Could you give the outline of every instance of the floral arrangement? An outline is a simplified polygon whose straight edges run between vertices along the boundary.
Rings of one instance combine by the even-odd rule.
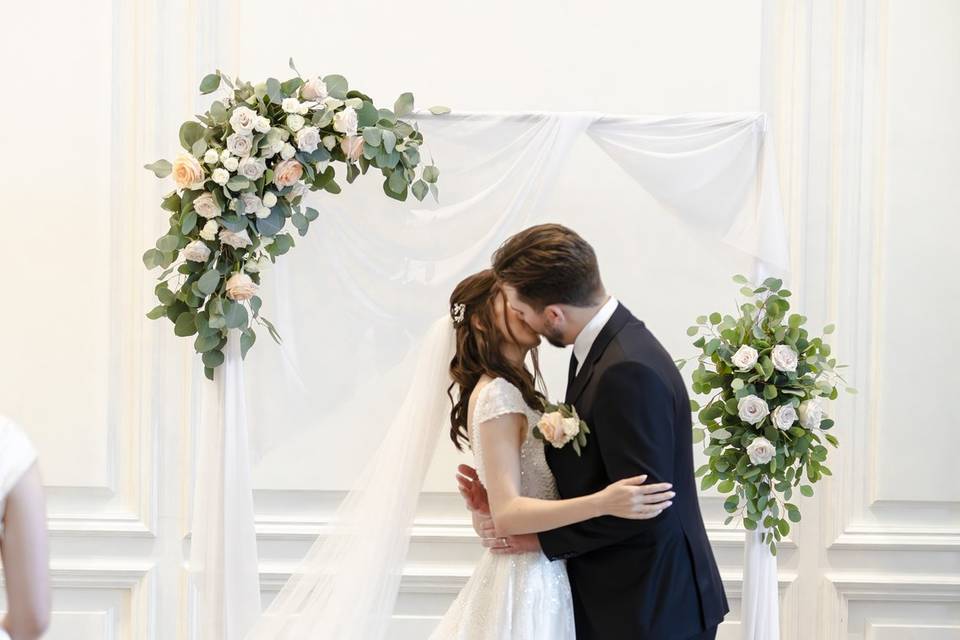
[[[227,95],[213,102],[207,111],[180,126],[179,137],[184,152],[172,162],[162,159],[145,166],[161,179],[171,176],[177,188],[162,199],[162,208],[169,212],[169,230],[142,257],[147,269],[163,268],[154,291],[160,303],[147,314],[150,319],[169,318],[177,336],[196,336],[193,347],[201,354],[208,379],[224,360],[223,350],[229,329],[238,329],[243,357],[255,342],[254,322],[265,327],[276,342],[280,339],[275,327],[260,314],[261,299],[257,296],[261,271],[294,246],[293,228],[302,237],[320,214],[303,202],[308,191],[340,194],[335,164],[343,165],[347,184],[372,167],[381,170],[385,195],[403,202],[410,191],[421,202],[429,192],[436,200],[439,170],[433,164],[422,166],[420,150],[424,138],[416,126],[400,119],[414,110],[413,94],[403,93],[391,110],[376,107],[366,94],[350,88],[342,75],[302,78],[291,59],[290,66],[297,76],[283,82],[270,78],[259,84],[230,79],[219,71],[204,77],[199,88],[205,96],[226,85]],[[429,109],[434,115],[449,112],[444,106]]]
[[[554,447],[559,449],[572,442],[573,448],[577,455],[581,456],[581,449],[587,445],[586,435],[590,433],[587,423],[580,418],[573,406],[565,404],[557,404],[545,403],[544,412],[538,423],[533,429],[533,435],[538,439],[546,441]]]
[[[694,428],[694,442],[702,442],[709,462],[695,471],[703,490],[715,485],[720,493],[729,494],[724,503],[727,524],[739,516],[747,530],[755,530],[761,525],[772,555],[776,555],[776,543],[790,532],[790,523],[802,520],[799,508],[791,501],[795,490],[806,497],[813,496],[813,485],[832,472],[826,465],[828,450],[825,443],[837,448],[839,440],[828,432],[835,424],[828,416],[826,402],[838,398],[841,365],[831,356],[831,348],[822,337],[812,337],[805,327],[808,318],[794,313],[788,316],[790,291],[783,288],[781,279],[767,278],[759,287],[752,284],[741,274],[733,277],[745,299],[736,317],[715,312],[701,317],[686,331],[690,337],[699,335],[693,345],[702,351],[696,357],[699,366],[693,371],[693,391],[697,394],[712,394],[702,405],[691,399],[691,410],[698,413],[699,427]],[[828,324],[822,332],[829,335],[835,328]],[[692,358],[676,361],[681,369]]]

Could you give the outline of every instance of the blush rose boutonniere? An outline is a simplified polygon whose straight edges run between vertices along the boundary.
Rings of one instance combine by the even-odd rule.
[[[534,426],[533,433],[535,437],[544,441],[559,449],[571,443],[576,454],[580,457],[582,448],[587,444],[587,436],[590,432],[587,423],[580,418],[574,407],[564,404],[555,404],[547,403],[544,408],[544,412],[538,423]]]

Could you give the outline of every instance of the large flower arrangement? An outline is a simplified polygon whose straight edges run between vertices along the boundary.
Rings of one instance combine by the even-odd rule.
[[[424,138],[416,126],[400,119],[413,111],[413,94],[402,94],[391,110],[376,107],[366,94],[349,88],[346,79],[338,75],[302,78],[291,59],[290,66],[297,75],[283,83],[273,78],[256,85],[227,77],[219,71],[202,78],[200,93],[209,94],[226,85],[227,95],[213,102],[207,112],[183,124],[178,135],[185,152],[173,161],[159,160],[146,166],[160,179],[172,176],[177,188],[162,199],[162,208],[169,212],[169,230],[142,257],[147,269],[163,268],[154,291],[160,303],[147,314],[150,319],[169,318],[177,336],[195,336],[194,347],[202,357],[208,379],[223,361],[228,330],[238,329],[243,357],[255,342],[254,322],[266,328],[275,341],[280,341],[275,327],[260,314],[261,300],[257,295],[261,271],[294,246],[293,229],[303,237],[320,213],[303,203],[306,192],[340,193],[335,164],[342,164],[348,184],[372,167],[381,170],[385,195],[403,201],[410,191],[420,201],[430,192],[437,199],[438,168],[432,164],[422,166],[420,148]],[[444,106],[430,109],[436,114],[448,111]]]
[[[790,532],[790,522],[800,522],[801,512],[792,501],[795,490],[808,497],[813,495],[813,485],[830,473],[826,443],[837,448],[839,440],[828,432],[835,424],[826,414],[826,401],[836,399],[842,378],[836,371],[842,368],[831,355],[831,348],[822,337],[812,337],[805,327],[807,319],[799,314],[788,315],[790,293],[777,278],[768,278],[758,287],[740,275],[733,277],[745,299],[737,316],[714,314],[699,317],[687,335],[698,336],[693,345],[701,350],[693,376],[693,392],[712,395],[701,404],[691,399],[691,409],[697,413],[701,427],[695,427],[694,442],[703,441],[708,462],[697,470],[703,490],[715,485],[720,493],[730,495],[725,499],[726,525],[739,516],[748,530],[756,530],[761,524],[772,555],[776,555],[776,543]],[[827,325],[822,333],[831,334],[834,325]],[[677,361],[681,368],[691,358]]]

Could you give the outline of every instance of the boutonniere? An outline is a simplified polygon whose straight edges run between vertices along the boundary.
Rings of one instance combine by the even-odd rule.
[[[582,449],[587,443],[586,435],[590,433],[587,423],[579,417],[574,407],[564,404],[553,404],[547,403],[544,408],[544,413],[538,423],[533,429],[533,434],[536,438],[547,441],[554,447],[559,449],[571,442],[574,450],[579,457]]]

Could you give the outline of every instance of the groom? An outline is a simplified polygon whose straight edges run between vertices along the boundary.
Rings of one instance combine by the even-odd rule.
[[[590,494],[620,479],[646,473],[650,483],[673,483],[673,506],[651,520],[631,520],[605,516],[537,534],[507,538],[510,548],[520,551],[540,548],[550,560],[565,559],[574,598],[577,640],[694,640],[715,638],[717,627],[729,609],[699,508],[693,469],[691,412],[686,387],[671,357],[642,322],[604,290],[594,249],[575,232],[556,223],[532,227],[510,238],[493,256],[493,266],[510,304],[526,323],[557,348],[573,344],[565,402],[574,405],[591,430],[580,457],[568,446],[559,449],[546,445],[546,457],[563,499]],[[460,479],[462,490],[472,510],[488,513],[485,493],[477,480]],[[493,529],[489,519],[475,513],[474,523],[482,537]],[[472,468],[460,468],[475,479]]]

